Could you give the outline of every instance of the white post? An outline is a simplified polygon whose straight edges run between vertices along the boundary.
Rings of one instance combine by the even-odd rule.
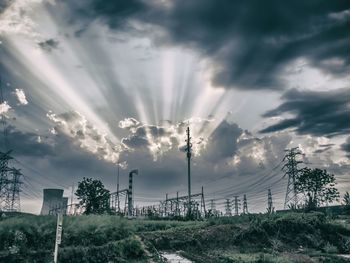
[[[57,220],[56,237],[55,245],[54,258],[54,263],[57,263],[58,253],[58,248],[61,243],[62,233],[63,215],[60,213],[58,213],[57,216]]]

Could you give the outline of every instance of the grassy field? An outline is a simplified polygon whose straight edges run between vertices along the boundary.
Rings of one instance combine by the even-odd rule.
[[[64,217],[63,237],[59,255],[59,262],[161,262],[157,256],[157,251],[178,251],[184,256],[196,262],[287,262],[349,262],[339,254],[350,254],[350,218],[346,217],[328,218],[323,214],[319,213],[306,214],[298,213],[290,213],[282,215],[251,215],[227,218],[221,218],[192,222],[144,220],[129,220],[110,215],[95,216]],[[55,238],[56,218],[52,216],[17,215],[12,217],[2,218],[0,222],[0,262],[38,262],[42,263],[51,262]]]

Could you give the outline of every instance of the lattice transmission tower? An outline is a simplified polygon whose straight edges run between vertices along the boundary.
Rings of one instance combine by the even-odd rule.
[[[297,159],[298,156],[302,155],[302,153],[298,147],[294,147],[296,148],[286,149],[286,154],[283,159],[285,163],[283,167],[282,168],[285,172],[284,176],[288,176],[288,181],[284,205],[284,209],[291,208],[296,208],[298,203],[298,196],[295,187],[295,182],[299,172],[298,165],[299,164],[303,162]]]
[[[246,194],[244,194],[243,201],[243,209],[242,213],[244,214],[248,214],[248,206]]]
[[[239,215],[239,210],[241,205],[240,201],[241,200],[237,198],[240,196],[234,196],[234,215],[237,216]]]
[[[268,189],[268,203],[267,212],[268,214],[272,214],[274,211],[272,196],[271,189]]]
[[[0,151],[0,211],[12,212],[15,211],[20,211],[20,187],[22,183],[21,178],[22,175],[19,169],[11,168],[9,166],[9,162],[14,158],[10,155],[12,151],[8,150],[7,131],[7,125],[6,120],[5,111],[2,111],[1,116],[1,122],[3,126],[3,151]],[[3,107],[7,105],[4,99],[2,85],[2,80],[0,75],[0,105]]]
[[[225,208],[225,216],[232,216],[231,204],[231,200],[230,199],[226,199]]]

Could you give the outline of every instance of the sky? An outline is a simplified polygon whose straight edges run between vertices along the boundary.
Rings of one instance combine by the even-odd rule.
[[[155,204],[168,193],[169,197],[187,194],[186,155],[184,151],[186,128],[190,127],[193,146],[192,171],[192,193],[198,193],[203,185],[206,200],[215,199],[217,208],[223,209],[225,198],[247,194],[248,208],[251,212],[265,212],[267,203],[267,190],[271,188],[275,209],[282,209],[288,180],[281,169],[285,149],[298,146],[303,153],[301,166],[318,167],[335,174],[338,188],[342,194],[349,189],[350,153],[350,2],[346,0],[277,1],[197,0],[121,0],[117,1],[87,0],[0,0],[0,72],[3,100],[0,108],[7,136],[1,135],[0,151],[12,149],[12,165],[21,169],[23,176],[21,199],[22,212],[40,213],[43,188],[63,188],[67,196],[83,177],[98,178],[112,192],[116,190],[118,162],[120,166],[120,188],[126,188],[128,172],[137,167],[141,173],[134,179],[136,206]]]

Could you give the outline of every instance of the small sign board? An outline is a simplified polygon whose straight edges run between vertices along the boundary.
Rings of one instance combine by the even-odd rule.
[[[61,244],[62,236],[62,228],[63,220],[63,216],[62,214],[58,214],[57,228],[56,233],[56,242],[58,245]]]

